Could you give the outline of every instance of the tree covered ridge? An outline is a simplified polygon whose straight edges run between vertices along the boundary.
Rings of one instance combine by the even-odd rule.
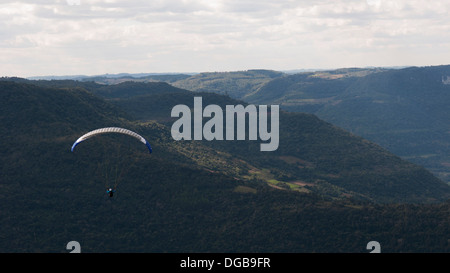
[[[385,252],[448,252],[449,203],[429,204],[377,204],[362,200],[331,198],[340,188],[327,195],[325,190],[333,187],[327,183],[320,193],[281,189],[260,182],[264,175],[271,175],[274,180],[296,175],[318,176],[331,167],[324,164],[334,152],[328,151],[315,161],[286,156],[295,149],[287,146],[276,155],[278,165],[267,173],[262,168],[270,159],[257,156],[252,143],[240,142],[230,147],[209,142],[182,143],[171,141],[168,125],[152,121],[133,121],[126,108],[122,108],[119,100],[103,100],[84,87],[38,87],[29,84],[0,82],[0,113],[2,142],[0,146],[1,186],[0,197],[1,203],[0,252],[65,252],[65,243],[77,239],[85,252],[366,252],[367,241],[378,240]],[[150,157],[141,151],[138,144],[127,148],[130,152],[121,158],[122,162],[128,162],[126,181],[121,182],[116,196],[111,201],[104,193],[104,186],[95,175],[98,165],[89,161],[108,154],[108,145],[95,152],[96,141],[84,143],[76,153],[70,153],[70,146],[77,137],[88,130],[111,125],[126,127],[138,131],[151,142],[154,152]],[[356,143],[342,136],[349,133],[332,130],[333,125],[325,124],[311,115],[294,114],[287,118],[307,120],[311,127],[310,134],[319,134],[323,129],[335,132],[322,140],[316,136],[315,140],[328,142],[337,137],[349,142],[344,150]],[[119,150],[124,144],[121,138],[107,139]],[[257,167],[263,175],[244,178]],[[294,139],[285,143],[298,141],[298,132],[293,131],[289,137]],[[368,176],[363,173],[357,178],[363,182]],[[310,151],[311,159],[319,149]],[[247,164],[239,163],[242,158],[247,159]],[[214,154],[217,163],[209,161]],[[379,152],[380,160],[388,159]]]

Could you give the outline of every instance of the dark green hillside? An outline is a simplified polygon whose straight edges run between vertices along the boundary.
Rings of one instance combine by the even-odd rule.
[[[3,128],[0,133],[3,137],[7,137],[14,141],[21,141],[21,137],[28,135],[41,138],[47,138],[57,133],[57,136],[70,135],[76,132],[101,126],[105,124],[116,125],[123,124],[122,120],[127,114],[113,105],[95,96],[84,89],[79,88],[71,89],[57,89],[40,87],[29,84],[21,84],[10,82],[0,81],[0,106],[1,110],[0,121]]]
[[[237,103],[235,100],[225,96],[218,96],[212,93],[196,92],[195,93],[185,90],[180,89],[179,92],[172,92],[169,90],[166,94],[165,89],[160,89],[161,91],[155,94],[144,95],[140,96],[132,96],[123,99],[119,98],[112,98],[110,101],[131,115],[136,119],[141,120],[157,120],[170,125],[174,120],[171,116],[171,111],[174,106],[180,104],[184,104],[193,107],[193,100],[194,96],[201,96],[204,106],[211,104],[217,104],[223,107],[228,104],[233,104]]]
[[[91,81],[60,80],[28,80],[20,78],[12,78],[3,78],[4,81],[9,81],[13,82],[30,84],[42,87],[53,88],[61,88],[65,89],[70,88],[78,88],[88,90],[94,94],[106,98],[126,98],[144,95],[164,93],[175,92],[180,93],[189,91],[181,89],[168,84],[165,82],[142,82],[126,81],[111,85],[101,84]]]
[[[173,142],[166,126],[155,122],[131,122],[125,113],[112,104],[80,88],[61,89],[38,87],[22,83],[0,82],[0,137],[0,252],[68,252],[65,245],[72,240],[80,242],[82,252],[368,252],[365,247],[369,241],[379,240],[383,252],[449,252],[448,235],[450,204],[381,205],[349,199],[333,200],[317,194],[275,189],[257,179],[243,180],[228,174],[229,167],[222,171],[212,171],[199,155],[215,156],[224,166],[228,162],[237,163],[222,151],[199,143]],[[69,151],[73,141],[88,130],[111,125],[117,125],[135,130],[149,140],[153,147],[153,154],[148,154],[144,145],[120,136],[107,136],[101,139],[91,139],[78,145],[74,153]],[[100,167],[119,160],[124,173],[114,198],[107,197]],[[313,123],[332,129],[311,115],[311,134],[321,133]],[[300,164],[307,164],[291,157],[285,157],[284,161],[299,169]]]
[[[91,91],[100,96],[107,98],[122,98],[138,96],[146,95],[151,94],[181,92],[187,92],[187,91],[172,86],[164,82],[153,82],[147,83],[133,82],[125,82],[114,85],[103,86],[100,88],[94,89],[90,89]]]
[[[282,112],[280,120],[280,145],[277,152],[261,153],[259,149],[259,141],[204,141],[200,143],[216,150],[221,150],[230,160],[226,161],[237,171],[231,172],[240,177],[255,177],[266,181],[277,187],[281,186],[303,191],[311,191],[336,197],[350,196],[382,202],[423,202],[444,200],[450,196],[450,188],[424,169],[400,159],[378,146],[322,121],[312,115]],[[226,97],[208,93],[185,93],[183,94],[164,94],[144,96],[122,100],[115,100],[114,103],[140,120],[158,120],[170,127],[174,120],[169,118],[172,107],[178,104],[184,104],[192,108],[194,96],[202,96],[204,107],[209,104],[218,104],[225,110],[225,105],[246,104]],[[199,158],[197,164],[208,165],[210,169],[223,171],[222,160],[212,159],[217,157],[213,151],[198,150]],[[197,146],[198,142],[180,141],[177,145],[192,145]],[[237,168],[235,164],[237,159],[246,162]],[[158,113],[165,113],[161,117]]]
[[[259,142],[237,141],[211,142],[165,142],[172,154],[181,154],[182,161],[187,159],[194,165],[200,165],[209,170],[225,172],[229,175],[237,176],[244,179],[257,178],[270,182],[274,186],[291,188],[303,191],[311,191],[335,197],[349,196],[384,202],[417,202],[447,199],[449,189],[423,169],[400,160],[379,148],[374,148],[362,139],[353,136],[307,115],[281,113],[280,147],[276,153],[261,154],[259,150]],[[193,108],[193,96],[203,96],[203,106],[211,104],[219,104],[224,110],[226,105],[246,104],[230,98],[209,93],[193,93],[172,87],[165,83],[137,83],[128,82],[111,86],[91,84],[90,88],[92,92],[103,95],[127,113],[122,112],[121,116],[129,115],[140,120],[156,120],[166,125],[168,131],[175,119],[170,117],[171,108],[178,104],[185,104]],[[40,85],[61,86],[68,84],[72,86],[80,85],[86,87],[86,83],[73,81],[29,81]],[[188,149],[196,149],[201,156],[190,153]],[[340,78],[354,79],[335,73]],[[346,73],[354,73],[362,71],[342,71]],[[106,119],[115,115],[111,113],[106,115]],[[164,138],[171,140],[170,132]],[[100,100],[99,103],[115,108]],[[62,113],[63,116],[71,116],[71,113]],[[223,154],[215,153],[218,148]],[[382,74],[373,72],[372,76]],[[312,79],[319,82],[323,80]],[[192,156],[196,159],[192,162]]]
[[[282,121],[285,129],[281,129],[281,138],[283,142],[276,154],[296,156],[313,164],[322,175],[322,179],[332,184],[363,195],[372,199],[383,202],[420,202],[425,200],[432,201],[434,197],[446,199],[450,195],[449,187],[423,168],[403,160],[375,144],[359,137],[353,135],[330,124],[324,122],[315,117],[309,116],[309,121],[304,116],[301,120],[301,114],[290,113],[283,117]],[[315,135],[321,135],[321,138],[312,140],[310,138]]]

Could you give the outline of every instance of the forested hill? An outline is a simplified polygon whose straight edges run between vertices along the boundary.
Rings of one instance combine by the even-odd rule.
[[[225,96],[209,93],[194,93],[173,87],[165,83],[136,83],[128,82],[110,86],[81,83],[74,81],[39,81],[38,85],[51,87],[37,87],[28,84],[2,83],[10,98],[13,94],[22,98],[13,103],[3,99],[4,110],[11,113],[3,117],[2,123],[8,126],[17,122],[23,126],[9,126],[15,130],[27,134],[27,125],[31,124],[31,131],[35,136],[46,137],[54,135],[63,138],[74,138],[71,134],[80,134],[90,129],[109,126],[134,127],[144,125],[146,121],[152,121],[152,126],[165,133],[162,141],[157,136],[155,142],[168,150],[168,154],[176,154],[175,159],[178,163],[222,173],[242,179],[261,179],[276,187],[289,188],[306,192],[313,192],[336,198],[347,196],[359,199],[381,202],[426,202],[441,201],[447,199],[450,193],[450,188],[423,168],[402,160],[378,146],[308,114],[281,112],[279,146],[275,152],[260,152],[260,141],[174,141],[170,135],[170,127],[176,119],[169,116],[174,105],[184,104],[193,109],[194,97],[202,97],[203,107],[214,103],[225,109],[225,105],[246,104]],[[188,149],[195,149],[197,154],[191,153]],[[134,118],[137,122],[127,126]],[[68,82],[70,87],[64,87]],[[60,133],[55,135],[53,131]]]
[[[170,120],[153,120],[140,108],[140,119],[132,109],[131,100],[147,101],[151,95],[162,110],[171,103],[183,103],[192,107],[193,95],[205,96],[204,103],[241,103],[226,97],[202,93],[194,94],[165,85],[160,90],[144,94],[109,97],[96,95],[97,84],[69,81],[67,86],[57,81],[26,81],[9,79],[0,83],[0,161],[1,201],[0,252],[66,252],[67,241],[78,240],[85,252],[342,252],[364,252],[367,242],[378,239],[386,252],[448,252],[449,203],[423,204],[395,204],[395,202],[441,202],[448,198],[445,185],[424,169],[404,161],[373,144],[324,122],[312,115],[281,113],[280,147],[276,152],[262,155],[258,150],[259,142],[240,141],[228,142],[173,141],[170,134]],[[91,130],[110,126],[119,126],[134,130],[148,139],[154,150],[150,155],[140,142],[119,136],[107,136],[87,141],[71,152],[72,143],[81,135]],[[117,182],[117,193],[113,198],[106,197],[105,187]],[[116,177],[104,176],[103,170],[112,170]]]
[[[402,158],[425,167],[445,182],[450,183],[450,138],[449,129],[450,111],[450,65],[424,67],[408,67],[400,69],[376,68],[347,68],[290,74],[268,70],[257,70],[201,73],[192,75],[157,75],[142,77],[88,78],[84,80],[95,80],[102,83],[119,83],[127,80],[136,82],[165,81],[175,86],[193,91],[202,91],[229,95],[230,97],[254,104],[277,104],[287,111],[311,113],[322,119],[376,143]]]
[[[121,124],[125,124],[132,119],[143,122],[151,120],[160,122],[159,130],[166,131],[164,139],[160,144],[168,150],[168,154],[175,154],[175,160],[181,164],[189,162],[190,166],[219,172],[242,179],[261,179],[273,186],[307,192],[313,192],[335,198],[350,196],[354,198],[384,202],[430,202],[444,200],[449,196],[450,188],[424,169],[400,159],[376,145],[342,130],[311,115],[296,113],[281,113],[280,122],[280,146],[275,152],[264,153],[260,152],[260,141],[174,141],[169,134],[170,127],[175,120],[169,116],[174,105],[183,104],[193,108],[194,97],[203,97],[203,107],[214,103],[225,109],[225,105],[246,104],[228,97],[209,93],[194,93],[159,82],[140,83],[126,82],[115,85],[102,85],[73,81],[29,81],[42,87],[37,89],[45,95],[43,100],[35,98],[33,102],[25,100],[22,104],[30,103],[36,111],[43,112],[29,117],[50,116],[55,120],[38,127],[40,119],[33,126],[49,133],[55,130],[62,131],[62,127],[79,128],[79,134],[91,128]],[[68,95],[61,99],[54,97],[52,93],[57,94],[65,91]],[[45,104],[58,101],[62,103],[57,107],[46,107]],[[64,101],[68,101],[75,99],[81,103],[68,103],[69,107],[62,106]],[[5,109],[22,109],[9,103]],[[86,118],[90,123],[78,125]],[[25,89],[33,89],[31,85],[24,84]],[[60,126],[55,126],[62,120],[67,123]],[[198,154],[194,154],[187,149],[196,149]],[[20,85],[4,82],[20,89]],[[28,92],[24,97],[30,99],[30,90]],[[81,112],[75,110],[87,108]],[[93,117],[97,114],[101,119]],[[89,105],[90,100],[95,106]],[[135,122],[134,126],[140,125]]]
[[[260,153],[259,148],[259,143],[236,141],[205,141],[203,144],[250,163],[255,168],[252,173],[264,177],[262,170],[270,170],[270,174],[266,180],[292,187],[300,185],[309,185],[301,189],[326,191],[330,194],[337,195],[348,194],[356,197],[385,202],[424,201],[428,199],[427,195],[432,192],[446,199],[450,188],[423,168],[400,159],[377,145],[347,132],[308,114],[282,112],[280,118],[280,145],[277,151],[268,153]],[[157,120],[169,126],[175,121],[169,118],[172,107],[179,104],[183,104],[193,108],[194,96],[202,96],[204,105],[215,104],[221,105],[224,110],[226,105],[243,103],[209,93],[184,93],[176,96],[172,94],[143,96],[120,100],[114,100],[115,104],[141,120]]]
[[[411,67],[400,69],[342,69],[294,74],[275,78],[261,85],[257,89],[247,93],[240,98],[249,103],[264,104],[279,104],[282,109],[290,111],[311,113],[326,121],[352,132],[378,144],[405,159],[425,167],[441,179],[450,184],[450,123],[450,107],[450,65],[424,67]],[[224,74],[223,81],[230,81],[229,77]],[[209,83],[205,80],[203,85]]]

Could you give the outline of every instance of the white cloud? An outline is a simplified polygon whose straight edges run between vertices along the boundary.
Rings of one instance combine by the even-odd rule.
[[[382,65],[426,65],[450,63],[450,55],[448,51],[450,23],[448,16],[450,9],[450,1],[402,0],[395,1],[383,0],[320,0],[314,1],[278,0],[161,0],[157,1],[135,0],[81,0],[77,2],[65,0],[40,0],[36,1],[3,1],[0,5],[0,45],[2,66],[0,75],[28,76],[46,74],[93,74],[127,72],[150,72],[228,70],[239,70],[253,68],[282,69]]]

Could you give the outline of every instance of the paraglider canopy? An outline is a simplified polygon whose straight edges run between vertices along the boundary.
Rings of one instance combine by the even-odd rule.
[[[137,139],[141,142],[146,145],[149,151],[149,153],[152,153],[152,149],[150,145],[147,140],[140,135],[130,130],[118,127],[107,127],[105,128],[97,129],[89,132],[85,134],[76,140],[73,144],[71,150],[73,152],[76,146],[83,141],[100,134],[111,133],[119,133],[131,136]]]

